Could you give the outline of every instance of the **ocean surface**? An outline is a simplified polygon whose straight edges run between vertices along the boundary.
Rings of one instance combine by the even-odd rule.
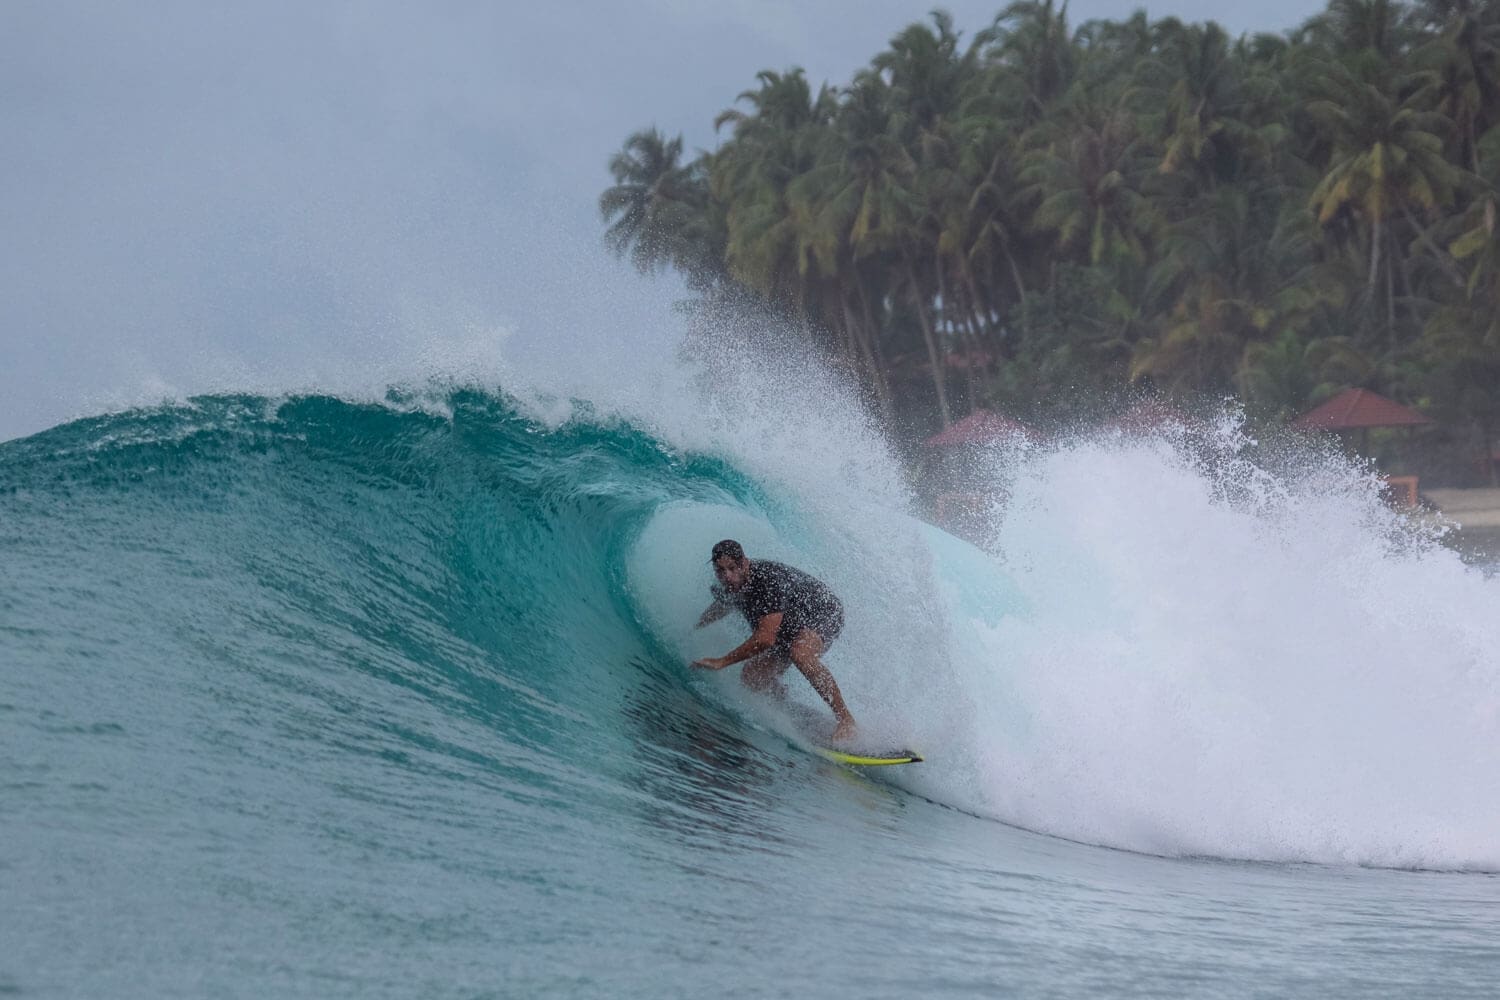
[[[852,418],[746,426],[721,414],[526,398],[490,387],[383,397],[215,395],[79,420],[0,445],[0,996],[87,997],[1494,997],[1500,965],[1500,579],[1380,505],[1369,474],[1330,455],[1283,453],[1224,429],[1215,434],[1089,435],[991,458],[998,505],[988,552],[917,520],[899,464]],[[704,676],[685,665],[739,643],[744,624],[691,627],[709,599],[708,547],[722,536],[817,574],[843,596],[849,624],[825,658],[866,734],[919,747],[925,763],[863,774],[812,756],[778,709],[743,691],[733,670]],[[818,704],[795,677],[793,697]]]

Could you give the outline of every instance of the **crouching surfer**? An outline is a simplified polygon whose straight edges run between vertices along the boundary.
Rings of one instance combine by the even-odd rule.
[[[696,660],[692,666],[716,671],[747,660],[740,676],[750,689],[785,696],[779,677],[793,663],[833,711],[837,722],[832,739],[846,740],[855,734],[855,721],[846,706],[835,679],[819,658],[843,627],[843,608],[837,597],[820,580],[792,567],[766,560],[751,561],[736,540],[722,540],[712,548],[711,561],[719,583],[710,589],[714,599],[696,624],[700,628],[720,619],[733,610],[738,610],[754,630],[751,637],[726,655]]]

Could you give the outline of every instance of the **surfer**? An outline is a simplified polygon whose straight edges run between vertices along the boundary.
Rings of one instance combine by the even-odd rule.
[[[837,724],[831,738],[844,741],[855,733],[855,722],[844,702],[836,681],[819,657],[837,636],[843,625],[843,605],[826,585],[804,572],[777,562],[748,559],[738,541],[726,539],[715,544],[710,557],[719,583],[711,588],[714,600],[696,623],[699,628],[717,621],[733,610],[739,610],[754,631],[749,639],[724,656],[699,659],[692,666],[716,671],[747,660],[740,677],[751,690],[785,696],[779,677],[793,663],[833,711]]]

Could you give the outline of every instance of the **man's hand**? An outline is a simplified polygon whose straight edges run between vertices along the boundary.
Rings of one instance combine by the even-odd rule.
[[[726,659],[721,657],[710,657],[701,659],[694,661],[691,665],[691,667],[712,670],[719,670],[723,669],[729,665]]]

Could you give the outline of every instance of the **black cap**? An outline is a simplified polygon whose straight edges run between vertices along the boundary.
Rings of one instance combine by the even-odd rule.
[[[731,539],[724,539],[713,545],[710,562],[714,562],[723,557],[728,557],[737,563],[744,561],[745,554],[739,542]]]

